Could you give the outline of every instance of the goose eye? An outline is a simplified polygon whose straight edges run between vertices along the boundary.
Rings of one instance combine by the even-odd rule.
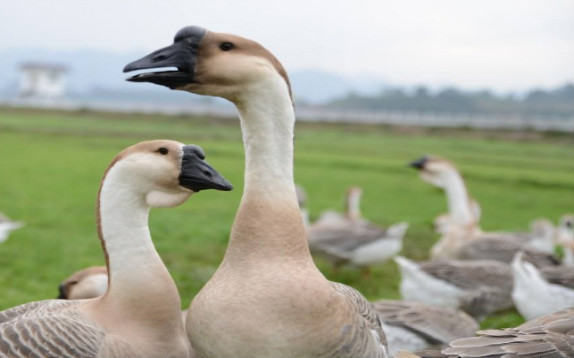
[[[234,45],[230,42],[224,42],[220,45],[220,49],[223,51],[229,51],[233,49],[234,47]]]
[[[75,285],[79,282],[77,281],[72,281],[67,284],[70,286]]]
[[[169,150],[168,149],[164,147],[160,147],[157,151],[158,152],[163,155],[164,155],[168,154]]]

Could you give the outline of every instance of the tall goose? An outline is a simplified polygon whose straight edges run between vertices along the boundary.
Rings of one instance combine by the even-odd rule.
[[[98,230],[108,267],[110,285],[102,297],[86,300],[51,300],[32,302],[0,312],[0,357],[186,357],[192,354],[181,319],[179,292],[153,245],[148,226],[149,207],[172,207],[183,203],[195,192],[211,188],[230,191],[231,186],[212,168],[204,161],[204,154],[200,147],[163,140],[139,143],[121,152],[111,163],[102,180],[97,204]]]
[[[512,307],[511,293],[512,289],[512,274],[509,266],[500,262],[483,260],[469,261],[433,261],[416,263],[398,255],[395,260],[399,266],[401,277],[400,290],[403,300],[423,302],[429,304],[462,309],[476,318],[481,319],[491,313]]]
[[[346,200],[346,210],[345,215],[330,211],[324,213],[318,220],[308,227],[308,238],[311,251],[328,259],[336,269],[343,265],[348,265],[360,267],[366,275],[370,266],[382,263],[395,256],[402,248],[402,241],[408,227],[407,223],[402,222],[385,229],[378,227],[361,217],[360,208],[360,200],[362,193],[362,189],[358,187],[352,187],[347,191]]]
[[[232,229],[228,247],[222,262],[214,275],[193,300],[190,307],[186,327],[193,347],[202,357],[386,357],[386,343],[379,319],[371,304],[359,293],[350,287],[328,281],[315,266],[309,251],[305,229],[299,211],[293,178],[294,110],[288,76],[280,62],[259,43],[234,35],[212,32],[200,27],[189,26],[175,34],[174,43],[126,66],[124,71],[177,67],[175,71],[143,73],[127,79],[136,82],[150,82],[176,89],[204,95],[223,97],[234,103],[239,111],[246,159],[244,192]]]
[[[409,164],[419,170],[422,179],[445,190],[451,220],[448,226],[448,231],[432,249],[431,254],[433,259],[495,260],[509,263],[518,251],[526,251],[529,260],[533,260],[539,266],[557,265],[559,261],[552,254],[554,242],[552,235],[533,233],[483,232],[479,227],[469,195],[462,177],[453,163],[437,156],[425,156]],[[543,246],[547,251],[539,251]]]

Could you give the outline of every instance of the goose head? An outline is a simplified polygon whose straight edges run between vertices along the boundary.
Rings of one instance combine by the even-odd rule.
[[[443,158],[435,156],[424,156],[408,164],[412,167],[418,170],[422,179],[431,184],[440,188],[445,188],[450,178],[459,174],[455,166],[450,162]]]
[[[63,281],[59,286],[59,294],[58,299],[68,299],[72,300],[77,299],[86,299],[98,297],[102,295],[106,292],[108,284],[108,278],[106,266],[96,266],[94,267],[90,267],[75,273]]]
[[[148,82],[168,87],[173,90],[182,90],[198,94],[222,97],[234,102],[240,101],[242,95],[249,94],[249,89],[271,80],[281,81],[290,94],[290,83],[286,72],[281,64],[270,52],[257,42],[238,36],[230,34],[213,32],[197,26],[188,26],[177,32],[171,45],[157,50],[142,58],[125,65],[124,72],[129,72],[137,70],[175,68],[175,70],[150,72],[137,74],[126,80],[134,82]]]
[[[232,189],[231,184],[225,179],[212,167],[205,160],[205,153],[201,147],[167,140],[153,140],[139,143],[128,148],[121,152],[114,160],[108,171],[112,170],[122,178],[122,182],[130,183],[131,189],[142,195],[149,207],[171,207],[181,204],[194,193],[207,189],[213,189],[227,191]]]
[[[563,215],[560,219],[556,234],[556,244],[574,249],[574,215]]]

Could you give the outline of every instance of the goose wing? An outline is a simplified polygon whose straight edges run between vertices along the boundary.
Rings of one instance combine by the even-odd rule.
[[[310,242],[317,246],[328,246],[338,251],[347,252],[353,251],[359,247],[385,237],[386,230],[382,229],[370,224],[362,222],[350,222],[333,225],[316,230],[311,230],[309,234],[311,238]]]
[[[32,357],[78,357],[83,358],[96,357],[104,340],[105,333],[93,323],[88,321],[78,308],[78,301],[48,300],[21,305],[0,313],[0,356],[17,358]]]
[[[548,282],[564,286],[568,288],[574,289],[574,268],[570,266],[560,265],[562,266],[551,266],[542,268],[540,271],[543,276]]]
[[[430,275],[464,289],[475,289],[486,286],[497,287],[510,291],[512,288],[512,274],[509,266],[496,261],[480,260],[474,261],[431,261],[420,263],[421,269]]]
[[[574,308],[569,308],[527,322],[515,328],[510,328],[502,330],[486,330],[477,332],[478,337],[464,338],[453,341],[448,348],[444,349],[443,353],[457,357],[478,357],[531,358],[538,357],[559,358],[574,357]]]
[[[372,303],[367,300],[361,293],[349,286],[335,282],[331,282],[334,290],[344,296],[348,303],[354,310],[358,318],[357,323],[360,325],[354,329],[355,333],[351,338],[351,342],[344,343],[345,349],[349,349],[350,356],[360,356],[383,357],[387,357],[387,341],[383,330],[381,321]],[[366,345],[365,342],[371,341],[374,337],[375,345]],[[364,351],[360,355],[358,351],[366,349],[372,349],[372,352]]]
[[[553,266],[561,263],[556,256],[533,249],[526,248],[525,245],[528,242],[515,236],[494,235],[492,234],[486,237],[481,237],[470,241],[461,248],[458,253],[459,258],[465,260],[493,260],[507,263],[511,262],[516,253],[523,251],[525,252],[525,259],[538,267]]]
[[[372,303],[379,314],[382,321],[389,325],[400,326],[416,332],[421,335],[427,340],[435,344],[444,344],[459,338],[474,336],[479,327],[478,323],[471,317],[462,311],[445,307],[428,305],[416,302],[400,301],[383,300]]]

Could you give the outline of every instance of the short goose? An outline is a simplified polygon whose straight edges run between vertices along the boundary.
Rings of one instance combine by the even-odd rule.
[[[104,266],[93,266],[74,273],[63,281],[59,286],[59,294],[58,299],[67,299],[71,300],[80,299],[86,299],[98,297],[102,295],[107,291],[108,279],[107,268]]]
[[[10,235],[11,232],[24,226],[24,222],[17,222],[13,221],[1,213],[0,214],[0,243],[2,243],[7,240]]]
[[[280,62],[259,43],[234,35],[212,32],[200,27],[185,27],[177,33],[172,44],[126,66],[124,71],[172,67],[178,70],[138,74],[127,80],[137,82],[149,82],[198,94],[223,97],[234,103],[239,111],[246,158],[244,193],[232,229],[228,247],[222,262],[214,275],[192,301],[186,325],[191,343],[201,357],[386,357],[386,342],[378,317],[371,304],[360,294],[350,287],[328,281],[315,266],[309,251],[305,230],[299,210],[293,177],[293,155],[295,115],[288,76]]]
[[[459,338],[474,336],[479,327],[478,323],[471,317],[462,311],[445,307],[427,305],[422,303],[416,302],[381,300],[374,303],[375,308],[380,316],[388,342],[389,350],[392,355],[401,350],[412,351],[435,348],[440,348],[452,341]]]
[[[477,337],[464,338],[456,340],[450,343],[448,348],[443,350],[444,357],[465,358],[477,357],[492,358],[535,358],[539,357],[550,358],[574,358],[574,308],[569,308],[564,310],[552,313],[529,321],[515,328],[482,330],[477,332]]]
[[[512,294],[513,301],[517,309],[526,320],[530,320],[574,305],[574,289],[557,284],[549,282],[539,270],[532,264],[523,260],[523,253],[518,253],[512,263],[513,276],[514,282]],[[570,271],[574,271],[574,268],[569,267]]]
[[[179,292],[155,249],[149,233],[148,218],[150,207],[172,207],[183,203],[195,192],[205,189],[231,190],[231,186],[211,167],[204,161],[204,154],[200,147],[162,140],[140,143],[128,148],[115,157],[102,179],[97,206],[98,228],[108,268],[110,284],[106,293],[99,298],[84,300],[52,300],[32,302],[0,312],[0,356],[5,357],[186,357],[192,354],[181,319]]]
[[[328,259],[336,269],[343,265],[349,265],[362,268],[366,275],[370,267],[384,262],[395,256],[402,248],[402,241],[408,227],[407,223],[402,222],[385,229],[379,227],[362,218],[360,212],[360,199],[363,191],[358,187],[352,187],[347,191],[346,202],[346,214],[342,215],[330,211],[324,214],[308,228],[308,238],[311,251]]]
[[[432,305],[437,305],[461,309],[470,314],[474,317],[480,319],[491,313],[512,307],[511,293],[512,289],[512,274],[509,266],[496,261],[479,260],[473,261],[432,261],[416,263],[398,255],[395,260],[399,266],[401,275],[400,292],[404,300],[423,302]]]
[[[449,210],[450,220],[448,224],[448,230],[442,237],[438,243],[433,246],[431,253],[433,259],[495,260],[509,263],[518,251],[527,251],[528,260],[534,260],[538,266],[556,265],[560,262],[552,255],[554,240],[551,233],[547,231],[528,233],[490,232],[483,232],[478,224],[477,217],[463,180],[455,165],[445,159],[434,156],[425,156],[411,163],[420,173],[422,179],[444,190],[446,194]],[[543,247],[547,251],[539,251]]]

